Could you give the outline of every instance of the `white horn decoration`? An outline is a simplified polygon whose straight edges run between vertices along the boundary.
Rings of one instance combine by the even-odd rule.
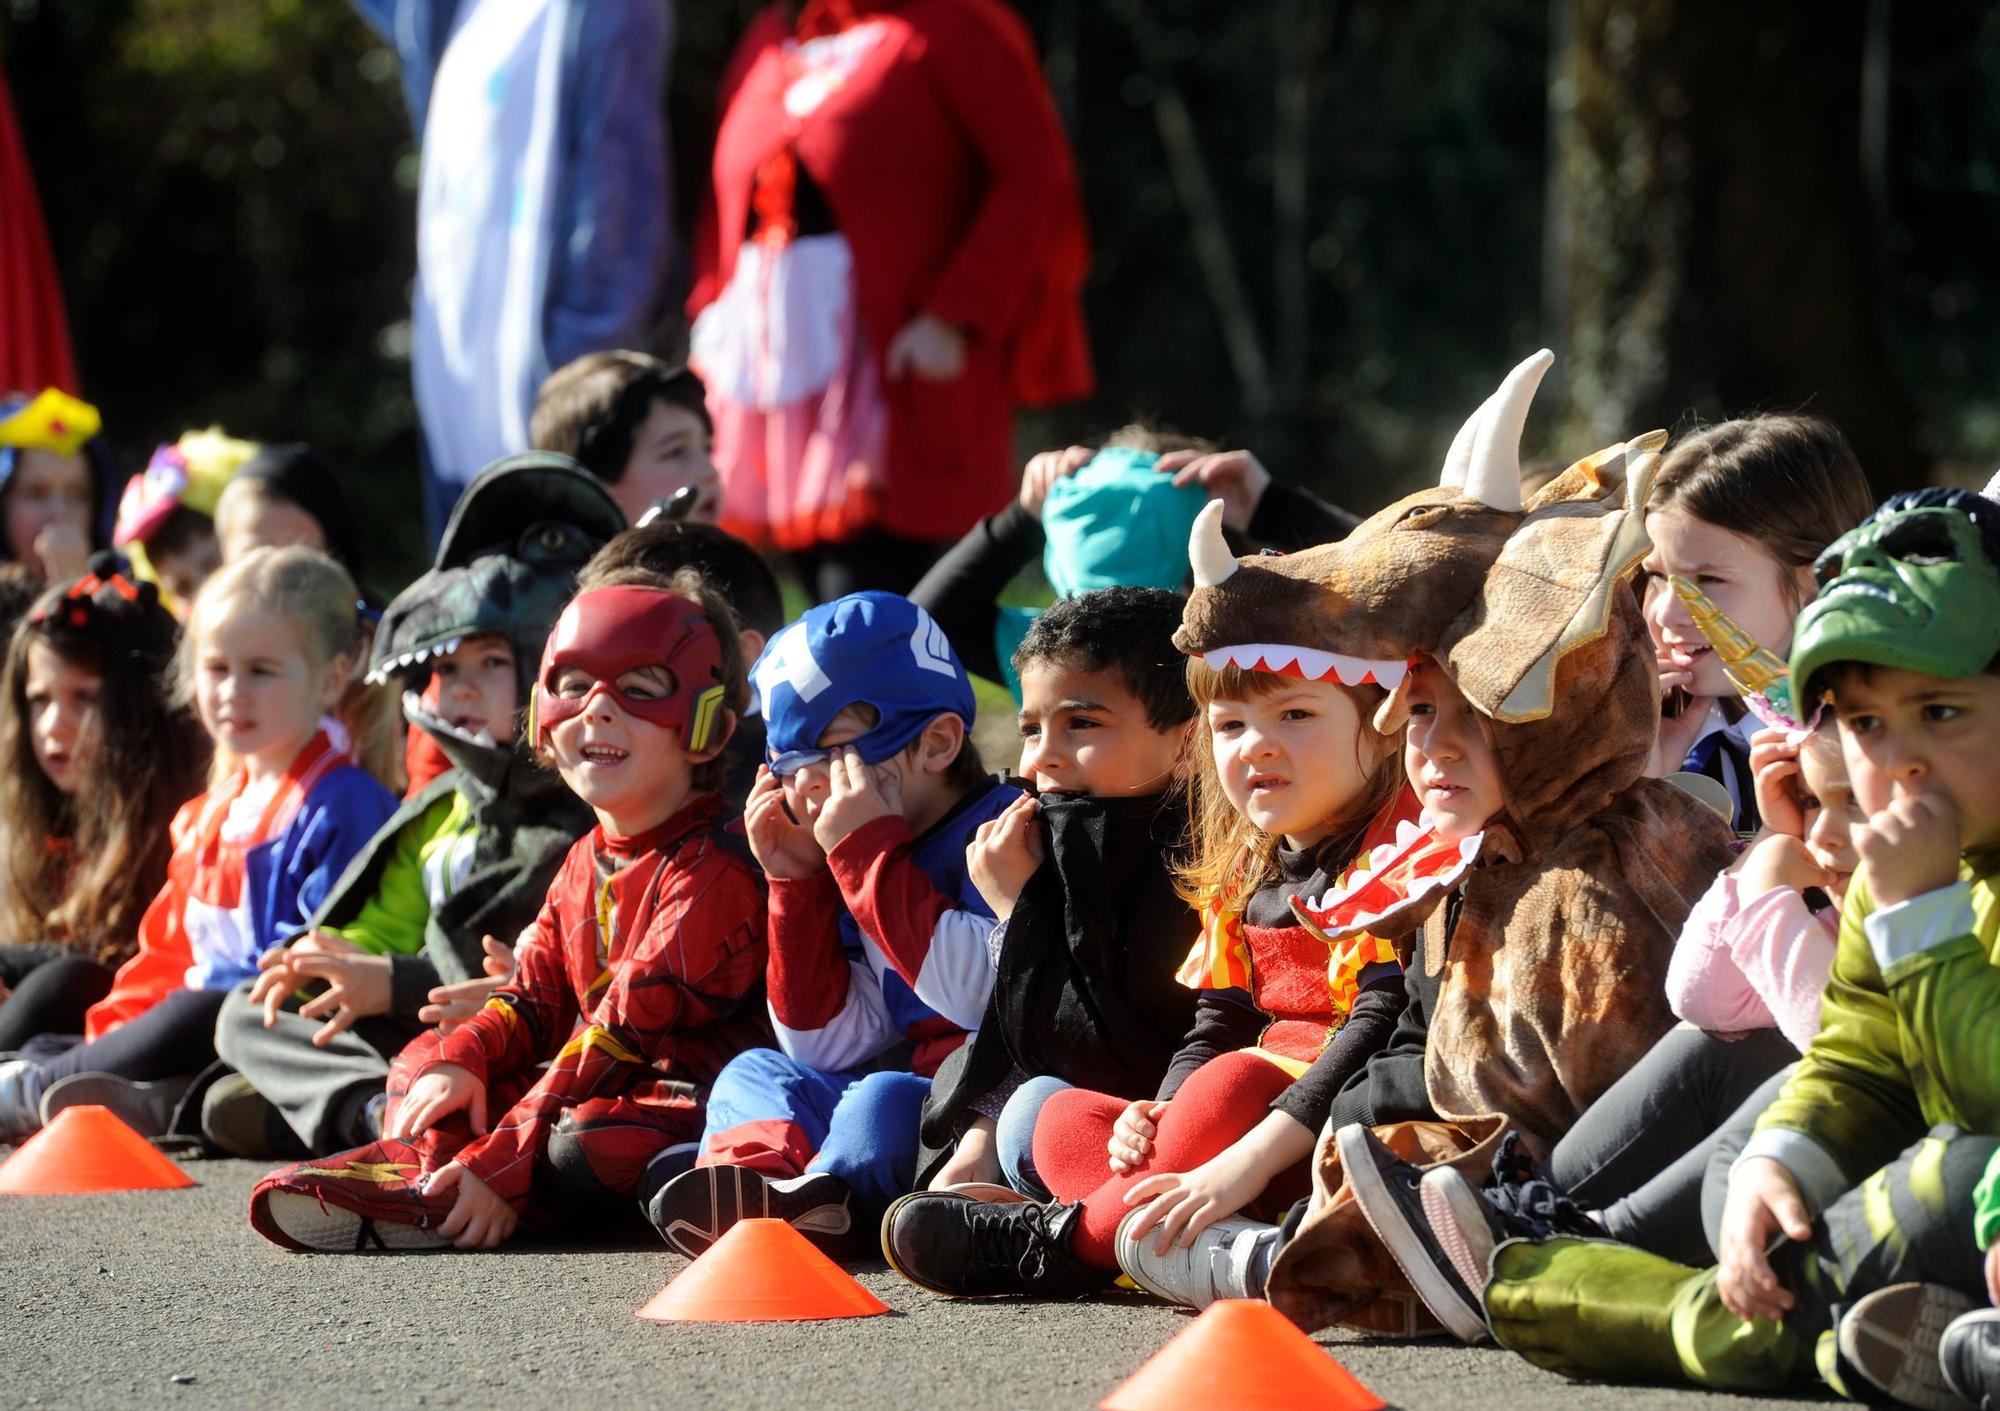
[[[1493,402],[1490,396],[1467,419],[1456,434],[1445,459],[1439,484],[1440,488],[1463,489],[1465,483],[1473,446],[1479,428]]]
[[[1464,488],[1465,495],[1498,510],[1519,513],[1523,508],[1519,451],[1524,425],[1535,392],[1555,357],[1552,352],[1544,348],[1514,368],[1499,387],[1475,438]]]
[[[1199,513],[1191,529],[1189,551],[1194,584],[1197,588],[1218,586],[1237,570],[1239,565],[1229,550],[1222,530],[1223,502],[1217,498],[1208,502]]]
[[[1992,478],[1988,481],[1982,492],[1985,497],[1992,500],[2000,500],[2000,471],[1996,471]]]

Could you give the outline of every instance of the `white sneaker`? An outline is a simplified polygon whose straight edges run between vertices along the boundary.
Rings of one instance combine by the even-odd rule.
[[[1158,1232],[1150,1229],[1143,1240],[1133,1240],[1128,1233],[1144,1206],[1127,1214],[1120,1222],[1115,1239],[1116,1258],[1123,1272],[1146,1291],[1167,1302],[1204,1309],[1217,1300],[1232,1298],[1263,1299],[1269,1267],[1279,1242],[1278,1226],[1236,1217],[1220,1220],[1200,1232],[1186,1249],[1176,1244],[1163,1256],[1154,1252]]]
[[[40,1066],[28,1060],[14,1059],[0,1064],[0,1142],[19,1142],[39,1131],[42,1124],[40,1108],[45,1088],[45,1080]]]

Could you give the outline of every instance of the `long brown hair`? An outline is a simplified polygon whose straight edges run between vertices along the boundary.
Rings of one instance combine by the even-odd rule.
[[[51,588],[13,628],[0,678],[0,819],[6,830],[0,849],[6,880],[0,891],[0,940],[56,940],[106,962],[130,953],[143,911],[164,884],[170,847],[169,825],[179,805],[200,792],[210,745],[193,713],[174,700],[171,679],[178,625],[150,587],[117,580],[94,587],[90,578]],[[71,666],[102,678],[89,747],[81,751],[75,794],[59,792],[35,759],[26,695],[28,650],[39,643]]]
[[[1198,733],[1187,748],[1188,781],[1192,838],[1187,855],[1177,868],[1176,887],[1193,905],[1205,905],[1227,896],[1241,901],[1273,878],[1279,839],[1260,830],[1228,801],[1215,768],[1212,736],[1205,712],[1214,700],[1250,700],[1299,685],[1299,678],[1233,667],[1213,668],[1194,656],[1187,664],[1188,688],[1195,702]],[[1353,850],[1361,830],[1392,801],[1404,782],[1399,755],[1391,740],[1374,729],[1373,718],[1386,693],[1380,686],[1334,684],[1352,701],[1358,714],[1357,758],[1365,763],[1370,745],[1380,750],[1380,757],[1367,774],[1367,786],[1340,811],[1319,851],[1322,861],[1343,862],[1340,852]]]
[[[195,700],[195,654],[202,622],[236,602],[246,602],[281,614],[297,631],[305,656],[316,668],[326,669],[338,659],[348,666],[346,686],[332,713],[348,733],[355,761],[393,793],[402,792],[405,737],[398,699],[391,685],[371,686],[363,680],[370,634],[358,615],[358,592],[350,575],[334,558],[317,550],[296,546],[258,548],[224,565],[204,583],[191,608],[179,658],[176,698],[186,706]],[[219,779],[236,764],[228,752],[217,749],[211,778]]]

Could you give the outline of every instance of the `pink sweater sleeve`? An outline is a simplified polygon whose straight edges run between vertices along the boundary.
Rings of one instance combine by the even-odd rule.
[[[1680,1018],[1712,1032],[1735,1033],[1774,1026],[1777,1022],[1763,997],[1733,956],[1732,940],[1742,920],[1736,878],[1726,873],[1719,875],[1688,916],[1671,957],[1666,984],[1670,1007]]]
[[[1729,951],[1734,964],[1767,1005],[1775,1023],[1794,1046],[1804,1052],[1819,1029],[1821,1000],[1836,952],[1838,912],[1830,911],[1817,916],[1808,909],[1801,893],[1791,888],[1774,888],[1743,907],[1729,933]]]

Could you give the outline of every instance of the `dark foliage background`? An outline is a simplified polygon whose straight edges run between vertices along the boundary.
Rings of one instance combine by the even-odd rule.
[[[1881,483],[1977,474],[2000,442],[2000,276],[1990,255],[2000,192],[2000,11],[1880,0],[1752,0],[1726,7],[1685,0],[1022,0],[1078,154],[1098,254],[1086,296],[1102,388],[1093,402],[1023,417],[1023,451],[1145,416],[1260,450],[1274,467],[1362,508],[1429,473],[1455,426],[1517,357],[1546,341],[1563,357],[1529,449],[1572,455],[1610,419],[1616,434],[1764,405],[1808,405],[1848,427]],[[186,426],[218,421],[242,435],[318,441],[344,460],[382,545],[382,589],[420,562],[406,322],[416,160],[392,57],[340,0],[0,0],[0,48],[36,167],[88,390],[132,463]],[[683,222],[699,196],[720,68],[753,7],[733,0],[683,0],[671,96]],[[671,352],[684,331],[667,316],[657,341]]]

